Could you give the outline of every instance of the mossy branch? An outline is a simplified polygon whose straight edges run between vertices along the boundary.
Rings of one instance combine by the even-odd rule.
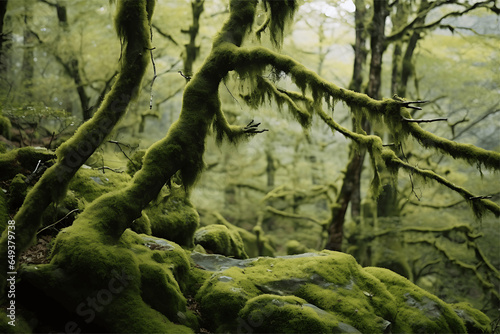
[[[265,210],[274,214],[277,215],[288,218],[308,220],[320,226],[324,226],[326,224],[312,217],[291,213],[280,210],[277,209],[270,206],[266,206]]]
[[[496,218],[500,216],[500,206],[490,200],[479,197],[473,194],[464,188],[460,187],[445,179],[445,178],[430,170],[425,170],[411,165],[398,158],[392,150],[384,149],[382,153],[382,157],[386,165],[390,169],[396,169],[403,168],[426,179],[431,179],[453,190],[461,195],[471,207],[476,215],[479,219],[485,210],[488,210],[495,214]]]
[[[436,148],[454,158],[460,158],[472,164],[481,164],[490,169],[500,169],[500,153],[485,150],[472,145],[456,143],[432,134],[424,130],[412,120],[406,108],[410,108],[411,103],[397,99],[374,100],[367,95],[341,88],[325,80],[292,58],[261,47],[251,48],[238,48],[228,47],[221,50],[221,53],[229,53],[224,57],[231,60],[227,70],[233,70],[245,76],[251,66],[251,72],[260,73],[268,66],[272,66],[274,71],[287,73],[304,94],[309,91],[312,96],[313,106],[321,105],[323,100],[331,105],[338,101],[342,101],[348,105],[353,112],[361,112],[373,122],[382,122],[387,125],[397,142],[401,142],[410,134],[414,137],[426,148]],[[251,102],[256,104],[263,103],[265,94],[270,94],[274,96],[279,105],[286,101],[269,83],[259,79],[256,88],[253,93],[255,99]],[[287,101],[293,112],[301,109],[293,106],[293,101]],[[300,120],[303,125],[307,126],[307,123]],[[421,103],[420,100],[413,103]]]
[[[327,125],[332,129],[341,133],[361,146],[366,147],[370,155],[374,169],[374,175],[371,188],[375,196],[380,192],[382,184],[376,168],[379,162],[383,161],[384,163],[392,173],[396,173],[399,168],[404,168],[427,179],[432,179],[445,186],[459,193],[470,206],[477,217],[481,217],[482,213],[486,210],[492,211],[496,217],[500,216],[500,207],[493,202],[481,196],[477,196],[465,189],[456,185],[434,172],[429,170],[423,170],[417,167],[412,166],[398,158],[392,150],[384,148],[380,138],[376,136],[369,136],[353,132],[335,122],[332,117],[327,114],[323,110],[316,102],[300,93],[280,90],[279,93],[286,96],[292,101],[300,100],[306,102],[310,110],[314,110]],[[485,151],[474,146],[454,143],[459,147],[462,146],[472,147],[472,151]],[[486,151],[487,156],[493,155],[495,152]],[[447,141],[445,139],[435,136],[438,140]],[[411,123],[411,126],[416,126],[420,129],[416,124]]]
[[[423,239],[422,240],[406,241],[406,243],[413,244],[421,243],[423,244],[427,244],[433,247],[452,263],[453,263],[462,268],[466,270],[472,271],[480,283],[484,288],[492,293],[496,298],[496,299],[500,300],[500,294],[496,290],[494,284],[489,281],[488,279],[484,278],[482,274],[478,272],[478,269],[480,264],[476,265],[472,265],[464,262],[456,258],[447,252],[443,246],[438,245],[436,240],[430,241],[432,240]]]
[[[481,164],[490,169],[496,170],[500,170],[500,153],[483,149],[470,144],[462,144],[438,136],[424,130],[417,123],[404,122],[404,126],[405,131],[411,134],[423,147],[428,148],[437,149],[441,152],[450,156],[456,159],[458,158],[466,160],[469,164]]]
[[[154,0],[122,0],[118,4],[115,22],[117,31],[124,44],[121,60],[121,69],[117,79],[111,90],[92,119],[82,125],[71,139],[64,143],[57,151],[58,162],[47,170],[32,190],[28,194],[21,208],[15,217],[16,227],[23,232],[17,235],[16,244],[16,256],[30,244],[40,226],[40,218],[42,213],[52,202],[60,199],[65,195],[67,186],[70,180],[84,162],[90,157],[109,134],[119,119],[123,116],[130,101],[138,92],[142,78],[149,62],[149,56],[147,51],[150,47],[150,31],[149,26],[154,6]],[[5,231],[0,241],[0,258],[2,269],[7,263],[7,235]],[[0,290],[4,289],[6,280],[2,279]],[[8,270],[2,270],[3,276]]]

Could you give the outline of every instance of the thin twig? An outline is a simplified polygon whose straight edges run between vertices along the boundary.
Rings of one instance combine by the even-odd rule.
[[[45,230],[49,228],[54,226],[65,219],[71,214],[77,211],[79,211],[79,209],[73,209],[65,215],[65,216],[54,223],[43,228],[37,232],[37,235],[44,231]]]
[[[104,173],[104,169],[110,170],[116,173],[122,173],[124,172],[116,169],[114,169],[112,168],[107,166],[103,166],[95,169],[99,170],[103,170],[103,174]]]
[[[151,48],[153,49],[149,49],[153,68],[154,74],[151,84],[150,89],[150,111],[153,107],[153,86],[157,76],[156,68],[153,55],[153,50],[156,48]]]
[[[229,89],[224,81],[223,82],[223,83],[231,97],[234,99],[239,106],[242,111],[243,109],[240,103],[239,102],[233,95]]]
[[[120,150],[124,155],[133,165],[136,169],[138,167],[128,156],[121,147],[121,145],[122,145],[126,146],[130,148],[130,145],[124,144],[122,144],[117,141],[112,140],[108,140],[109,143],[112,143],[117,145]]]
[[[473,200],[486,199],[490,199],[493,197],[489,195],[484,195],[486,196],[479,196],[469,197],[469,200]]]
[[[400,102],[401,106],[407,108],[418,110],[422,110],[422,108],[409,105],[412,104],[421,104],[430,102],[428,101],[423,101],[417,100],[419,101],[404,101]]]
[[[427,123],[439,121],[445,121],[449,120],[447,118],[443,118],[427,119],[411,119],[403,117],[402,116],[402,120],[407,122],[416,123]]]

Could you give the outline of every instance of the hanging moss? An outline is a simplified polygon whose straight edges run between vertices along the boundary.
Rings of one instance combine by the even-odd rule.
[[[415,138],[416,138],[421,145],[427,148],[438,149],[441,153],[449,155],[456,159],[462,159],[473,165],[479,164],[489,169],[496,170],[500,169],[500,153],[483,149],[470,144],[461,144],[435,135],[422,129],[417,123],[406,122],[404,125],[404,130],[409,133]]]
[[[280,48],[283,42],[283,36],[286,24],[292,21],[295,13],[298,8],[298,4],[297,1],[293,0],[276,1],[270,0],[264,0],[264,6],[266,10],[269,9],[270,13],[270,32],[271,40],[275,47]]]

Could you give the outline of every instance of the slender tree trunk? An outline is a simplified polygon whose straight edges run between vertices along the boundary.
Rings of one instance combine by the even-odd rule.
[[[25,11],[23,19],[24,21],[23,44],[24,49],[23,53],[23,57],[21,71],[21,77],[23,89],[23,94],[22,98],[29,102],[32,100],[32,92],[34,72],[34,43],[36,38],[30,28],[31,23],[33,15],[32,10],[32,5],[26,1],[25,6]]]
[[[199,30],[199,20],[202,13],[204,9],[204,0],[195,0],[191,2],[192,12],[192,25],[186,30],[180,30],[184,33],[189,34],[189,43],[185,44],[184,65],[184,74],[188,76],[193,75],[193,64],[197,57],[199,53],[199,46],[196,45],[196,38],[198,34]]]
[[[330,224],[328,229],[329,233],[325,248],[331,250],[342,251],[343,229],[345,217],[350,201],[352,218],[360,216],[360,187],[361,171],[364,159],[365,153],[364,149],[357,151],[352,144],[349,150],[349,160],[345,170],[345,174],[343,182],[335,203],[332,207],[331,218]],[[363,69],[366,63],[367,56],[366,43],[366,32],[365,28],[366,10],[364,0],[356,0],[355,23],[355,44],[353,45],[355,57],[353,69],[353,73],[349,89],[359,92],[362,90],[363,76]]]
[[[8,41],[7,35],[8,34],[4,32],[4,21],[7,10],[7,6],[8,2],[7,0],[3,1],[0,1],[0,75],[3,77],[5,73],[6,67],[5,51],[4,42]]]

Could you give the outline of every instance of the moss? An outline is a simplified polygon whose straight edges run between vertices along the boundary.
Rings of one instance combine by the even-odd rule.
[[[122,173],[111,173],[113,172],[104,173],[100,170],[96,170],[84,167],[78,170],[78,171],[69,183],[69,189],[75,192],[80,198],[84,199],[87,203],[91,203],[97,198],[104,194],[111,192],[116,189],[122,189],[131,179],[129,175]]]
[[[9,118],[8,118],[4,116],[0,113],[0,135],[8,139],[10,139],[11,133],[10,131],[12,126],[10,121]]]
[[[52,262],[48,265],[24,267],[21,272],[22,278],[54,298],[70,312],[76,312],[81,318],[75,317],[81,321],[87,320],[92,308],[86,301],[94,299],[99,311],[93,313],[92,321],[110,332],[160,332],[193,333],[188,327],[174,324],[184,322],[193,326],[196,322],[192,315],[186,311],[186,301],[183,295],[184,282],[188,281],[190,264],[185,252],[180,246],[172,242],[144,235],[139,235],[129,230],[125,231],[118,242],[109,243],[110,239],[85,225],[78,223],[62,231],[57,237]]]
[[[279,1],[267,0],[264,3],[265,9],[269,8],[270,12],[270,28],[271,40],[276,47],[281,47],[283,40],[283,35],[286,24],[292,20],[295,12],[298,8],[298,3],[294,0]]]
[[[177,194],[169,196],[165,196],[157,203],[153,204],[145,210],[150,220],[152,235],[159,237],[168,239],[178,243],[183,246],[190,247],[194,247],[193,236],[195,231],[199,225],[199,216],[196,210],[188,198],[181,194]]]
[[[463,302],[461,303],[451,304],[451,306],[457,314],[465,323],[468,333],[491,333],[491,321],[486,315],[474,308],[468,303]]]
[[[22,309],[21,312],[17,306],[14,316],[15,314],[14,326],[9,323],[12,321],[9,317],[9,312],[6,307],[2,307],[0,311],[0,332],[5,334],[10,333],[21,333],[26,334],[34,332],[30,325],[26,320],[22,313]]]
[[[345,331],[339,328],[339,321],[331,314],[315,306],[300,298],[293,296],[282,296],[263,294],[248,301],[243,309],[239,312],[238,323],[238,331],[244,330],[250,332],[256,331],[260,333],[276,333],[279,329],[279,333],[359,333],[355,328],[345,325],[344,329],[350,329],[349,331]]]
[[[36,168],[39,162],[46,162],[55,158],[55,155],[51,152],[42,148],[24,147],[0,154],[0,169],[2,172],[0,176],[0,180],[4,181],[12,178],[17,174],[22,173],[26,175],[34,171]]]
[[[69,190],[64,198],[60,201],[51,205],[43,212],[42,219],[42,226],[46,226],[54,223],[64,218],[66,219],[62,222],[63,226],[67,226],[71,224],[78,212],[82,212],[85,207],[86,203],[84,199],[78,198],[80,195],[77,196],[73,190]],[[67,216],[72,210],[73,212],[73,216]],[[61,228],[57,225],[53,227],[55,227],[57,231]]]
[[[26,196],[27,192],[28,186],[25,181],[26,177],[22,174],[17,174],[12,180],[9,187],[8,196],[8,200],[10,211],[14,211],[21,206]]]
[[[147,214],[143,211],[141,214],[141,217],[138,218],[133,221],[130,228],[135,232],[141,234],[152,235],[152,232],[150,220]]]
[[[7,226],[7,222],[9,219],[7,198],[3,190],[3,189],[0,188],[0,231],[4,231],[5,227]]]
[[[288,240],[286,244],[286,250],[288,255],[300,254],[310,252],[314,250],[308,248],[304,245],[299,242],[300,241],[294,240]]]
[[[336,252],[324,251],[322,252],[272,258],[262,258],[242,260],[224,258],[219,255],[192,255],[193,260],[202,267],[212,270],[212,274],[201,287],[196,297],[204,314],[211,314],[205,324],[209,330],[221,332],[233,332],[240,330],[258,332],[276,332],[277,328],[283,332],[355,332],[372,333],[403,332],[407,333],[440,332],[466,333],[464,322],[456,314],[453,307],[421,289],[406,279],[388,270],[376,268],[361,268],[351,255]],[[479,311],[473,316],[481,323],[485,323],[485,316]],[[307,327],[302,325],[308,323]]]
[[[388,290],[395,298],[398,310],[398,318],[407,319],[412,319],[412,321],[403,321],[395,323],[393,329],[394,332],[415,332],[422,333],[437,332],[460,333],[467,333],[463,320],[459,318],[451,306],[443,302],[433,295],[417,287],[407,279],[392,272],[386,269],[380,268],[370,267],[365,269],[386,285]]]
[[[257,232],[252,233],[242,228],[236,226],[227,221],[223,216],[218,213],[214,213],[214,215],[218,221],[220,223],[227,227],[231,231],[233,231],[241,236],[244,244],[244,248],[246,253],[249,257],[266,256],[274,256],[275,250],[269,238],[262,233],[264,232],[260,229],[257,234]]]
[[[229,256],[241,259],[248,258],[248,256],[245,251],[243,241],[241,237],[237,231],[229,230],[225,225],[209,225],[196,231],[194,236],[196,244],[202,245],[207,252]]]
[[[406,122],[404,127],[404,131],[411,134],[423,147],[435,149],[456,159],[462,159],[473,165],[482,165],[488,169],[497,170],[500,168],[500,153],[483,149],[470,144],[461,144],[435,135],[422,129],[418,124],[414,123]]]

